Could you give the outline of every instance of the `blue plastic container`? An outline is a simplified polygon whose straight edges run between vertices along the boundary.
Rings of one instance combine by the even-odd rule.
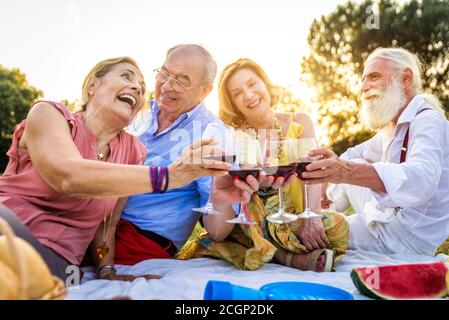
[[[260,288],[261,291],[265,292],[268,300],[354,300],[353,296],[348,292],[338,288],[327,285],[303,282],[278,282],[265,285]]]
[[[354,300],[353,296],[349,293],[341,289],[326,285],[303,282],[280,282],[268,284],[263,286],[258,290],[241,286],[235,285],[229,282],[212,280],[207,283],[204,294],[204,300]]]
[[[265,292],[259,290],[236,285],[223,281],[216,281],[212,280],[207,283],[204,294],[204,300],[266,300],[267,298]]]

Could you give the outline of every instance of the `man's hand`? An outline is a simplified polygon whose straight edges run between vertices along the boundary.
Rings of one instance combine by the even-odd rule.
[[[329,246],[329,241],[326,235],[321,217],[316,217],[312,218],[304,219],[301,224],[299,229],[295,233],[300,240],[302,244],[306,247],[308,251],[312,251],[317,249],[326,248]]]
[[[320,148],[311,151],[308,156],[321,158],[323,159],[314,161],[306,167],[307,172],[303,172],[302,175],[305,184],[316,184],[325,182],[329,182],[337,184],[341,183],[345,183],[369,188],[375,191],[386,193],[386,189],[384,184],[377,173],[373,165],[368,163],[358,163],[353,161],[343,160],[338,157],[335,153],[328,149],[324,148]]]
[[[302,178],[307,179],[303,181],[308,184],[314,184],[326,182],[339,183],[345,183],[349,181],[350,174],[352,173],[350,162],[341,159],[332,151],[326,148],[321,148],[310,151],[309,155],[311,157],[321,157],[321,160],[314,161],[306,167],[307,171],[302,173]]]
[[[227,172],[230,168],[230,164],[219,160],[210,159],[211,156],[221,155],[223,154],[223,150],[217,147],[217,143],[212,139],[204,139],[195,142],[184,149],[180,157],[175,162],[168,166],[170,180],[169,181],[169,189],[174,189],[182,187],[199,178],[205,176],[211,176],[220,177],[228,174]]]

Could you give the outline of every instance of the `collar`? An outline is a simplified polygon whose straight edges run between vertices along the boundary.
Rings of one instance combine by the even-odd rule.
[[[201,101],[191,110],[190,111],[180,115],[186,119],[192,118],[199,113],[200,113],[200,110],[203,110],[205,107],[205,105],[203,101]]]
[[[205,109],[205,105],[203,101],[201,101],[191,110],[187,112],[182,114],[166,129],[158,134],[159,135],[168,131],[178,126],[182,122],[188,120],[192,118],[193,119],[197,114],[201,113]],[[151,120],[152,122],[150,128],[153,135],[158,129],[158,121],[157,121],[160,110],[155,100],[150,100],[150,108],[152,116]]]
[[[425,107],[426,103],[423,98],[419,95],[416,95],[410,102],[404,110],[398,119],[397,126],[404,123],[409,123],[415,118],[417,113],[422,109]]]

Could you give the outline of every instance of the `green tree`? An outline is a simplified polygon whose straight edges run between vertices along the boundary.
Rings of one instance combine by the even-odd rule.
[[[0,172],[3,172],[7,164],[8,160],[6,153],[11,144],[14,127],[22,120],[26,118],[29,108],[34,101],[43,95],[43,92],[33,87],[28,83],[25,75],[18,69],[8,69],[0,65]]]
[[[329,146],[339,154],[351,146],[370,138],[374,133],[363,128],[358,121],[358,114],[360,102],[360,84],[365,60],[376,47],[401,47],[417,54],[423,63],[423,89],[437,95],[443,103],[445,109],[449,112],[449,0],[413,0],[403,4],[390,0],[378,0],[378,29],[369,24],[377,21],[372,11],[373,0],[357,4],[350,1],[337,7],[334,12],[317,20],[312,23],[308,37],[311,53],[303,58],[301,64],[303,72],[301,79],[316,89],[317,94],[316,101],[319,105],[320,123],[328,130]]]
[[[71,101],[67,99],[63,99],[59,102],[64,105],[72,112],[77,112],[81,110],[81,107],[80,109],[78,101]]]
[[[294,96],[290,89],[286,87],[282,87],[278,86],[276,89],[279,98],[277,103],[273,107],[274,110],[282,112],[296,112],[300,111],[307,112],[312,110],[307,110],[305,103],[300,99]]]

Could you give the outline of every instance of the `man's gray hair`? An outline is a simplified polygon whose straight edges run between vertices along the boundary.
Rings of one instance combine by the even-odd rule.
[[[391,61],[396,68],[398,72],[402,72],[407,68],[411,69],[413,76],[413,86],[417,94],[418,94],[430,105],[436,110],[445,115],[445,112],[440,101],[435,95],[428,93],[422,93],[422,80],[421,78],[422,64],[417,56],[409,51],[402,48],[377,48],[369,55],[367,59],[365,64],[374,59],[378,58],[385,59]]]
[[[204,72],[203,80],[208,84],[213,84],[215,78],[217,73],[217,66],[216,62],[210,53],[203,46],[195,44],[179,44],[172,47],[168,50],[166,54],[166,58],[172,53],[178,50],[182,49],[186,49],[193,50],[200,55],[205,59]]]

